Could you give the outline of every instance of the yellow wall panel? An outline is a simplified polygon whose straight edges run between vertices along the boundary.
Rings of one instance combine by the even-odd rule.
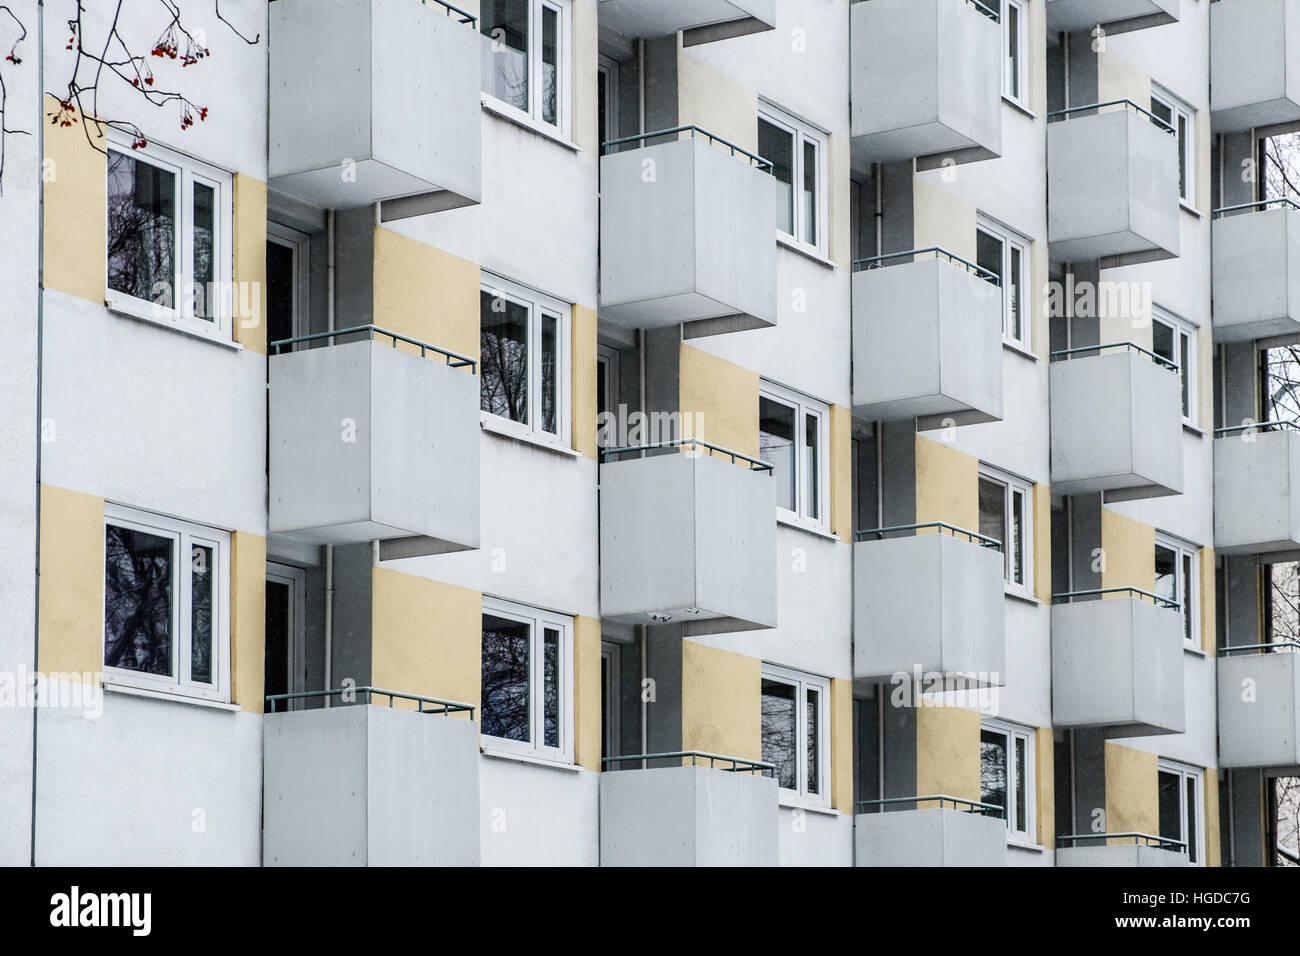
[[[850,409],[833,404],[830,409],[829,433],[830,437],[829,459],[830,475],[830,529],[844,542],[853,543],[852,514],[852,418]]]
[[[681,125],[696,125],[753,153],[757,153],[757,130],[758,100],[756,92],[694,59],[689,50],[681,48],[678,53],[678,118]]]
[[[916,753],[917,795],[946,795],[978,801],[981,793],[980,776],[980,715],[977,711],[951,707],[922,706],[917,709],[917,748]]]
[[[44,281],[46,287],[102,304],[106,293],[107,176],[106,155],[91,146],[86,137],[87,129],[79,115],[76,123],[66,128],[50,124],[47,119],[58,110],[57,100],[47,96],[44,101],[47,118],[45,128],[46,178],[44,204]],[[92,124],[88,129],[101,149],[104,143]]]
[[[598,460],[599,450],[597,444],[597,314],[594,310],[575,305],[572,310],[572,447],[589,459]]]
[[[104,499],[48,485],[41,485],[39,639],[39,669],[46,674],[57,672],[88,674],[93,682],[103,670]]]
[[[1200,620],[1202,649],[1212,657],[1216,655],[1217,647],[1217,607],[1215,553],[1212,547],[1203,547],[1200,551]]]
[[[480,267],[476,264],[381,226],[375,226],[374,236],[373,310],[375,325],[475,359],[479,359],[480,323]]]
[[[1054,740],[1052,728],[1035,728],[1036,815],[1037,843],[1042,847],[1055,848],[1054,768]]]
[[[831,680],[830,695],[831,807],[846,813],[854,813],[853,796],[853,783],[852,680],[837,678]]]
[[[600,138],[596,81],[598,61],[598,27],[597,4],[588,0],[578,0],[572,4],[572,39],[573,77],[578,78],[572,85],[572,140],[583,150],[599,156]]]
[[[679,407],[683,414],[683,427],[687,434],[753,457],[758,456],[759,374],[684,343],[680,347]],[[685,413],[690,413],[689,423]]]
[[[1136,832],[1150,834],[1159,834],[1157,756],[1107,741],[1104,746],[1105,791],[1106,797],[1106,831],[1110,833]]]
[[[979,460],[948,445],[916,435],[916,523],[943,521],[967,530],[978,531],[979,523],[978,488]]]
[[[237,311],[244,302],[251,306],[253,315],[233,315],[233,338],[247,349],[263,354],[267,353],[266,296],[267,269],[266,256],[267,214],[267,184],[255,178],[241,173],[234,176],[234,198],[233,277],[238,287],[254,290],[256,294],[236,294],[231,297]]]
[[[1036,483],[1033,487],[1033,517],[1034,593],[1039,600],[1050,605],[1052,598],[1051,559],[1051,499],[1050,486],[1045,483]]]
[[[682,645],[682,748],[754,760],[761,759],[761,660],[685,640]]]
[[[1218,771],[1208,767],[1204,772],[1204,799],[1205,845],[1204,861],[1206,866],[1215,867],[1221,866],[1219,795]]]
[[[919,176],[914,178],[914,248],[938,246],[973,263],[976,257],[976,207],[960,199],[929,179]]]
[[[1134,587],[1149,591],[1154,590],[1155,570],[1154,560],[1155,528],[1103,507],[1101,514],[1101,546],[1104,553],[1105,563],[1102,575],[1102,587]]]
[[[265,635],[266,537],[237,530],[231,534],[230,586],[231,644],[231,699],[249,713],[262,713],[264,709]]]
[[[603,720],[601,674],[601,624],[598,618],[580,616],[575,618],[574,633],[574,652],[575,762],[592,771],[601,771]]]
[[[1108,49],[1098,60],[1098,102],[1109,102],[1114,100],[1127,99],[1144,109],[1150,109],[1151,84],[1150,77],[1112,51]]]

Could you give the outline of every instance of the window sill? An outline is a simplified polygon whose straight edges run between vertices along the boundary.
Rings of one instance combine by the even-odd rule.
[[[584,768],[578,764],[527,754],[501,750],[480,746],[480,752],[482,756],[487,758],[539,766],[559,771],[574,773],[581,772]]]
[[[1038,117],[1030,108],[1019,101],[1007,95],[1003,94],[1001,98],[1003,103],[1032,120],[1036,121]]]
[[[1024,358],[1033,362],[1039,362],[1041,357],[1021,344],[1016,342],[1004,339],[1002,343],[1003,348]]]
[[[1019,589],[1014,589],[1010,587],[1004,587],[1004,594],[1006,598],[1011,599],[1034,606],[1045,606],[1045,603],[1032,594]]]
[[[1197,209],[1182,199],[1179,204],[1182,211],[1198,219],[1203,218],[1203,214]]]
[[[1183,430],[1199,438],[1205,438],[1206,434],[1205,430],[1197,426],[1186,421],[1183,421],[1182,426]]]
[[[1048,848],[1040,844],[1030,843],[1020,841],[1008,836],[1007,841],[1007,848],[1010,850],[1018,850],[1040,854],[1048,852]]]
[[[1194,646],[1192,645],[1184,644],[1183,648],[1184,654],[1205,659],[1208,659],[1210,656],[1203,648]]]
[[[798,810],[811,813],[835,817],[842,816],[842,812],[831,807],[807,803],[794,798],[782,796],[778,799],[780,809]]]
[[[112,682],[105,680],[101,685],[106,692],[189,705],[230,712],[238,712],[243,709],[238,704],[142,688],[130,685]]]
[[[216,346],[235,351],[241,351],[245,348],[233,339],[227,340],[192,329],[188,328],[176,321],[158,317],[151,314],[153,308],[136,304],[136,300],[124,299],[110,296],[105,299],[104,305],[110,312],[121,317],[132,319],[174,332]]]
[[[491,114],[537,135],[575,153],[581,152],[581,147],[563,136],[554,128],[512,109],[486,93],[480,93],[481,108]]]
[[[837,264],[832,260],[826,257],[819,251],[800,243],[783,233],[778,232],[776,236],[777,245],[827,268],[833,270],[838,268]]]
[[[778,508],[776,518],[777,524],[788,527],[834,542],[839,542],[840,538],[822,526],[810,524],[804,519],[797,517]]]
[[[481,412],[480,426],[483,431],[495,435],[545,450],[568,458],[579,458],[583,457],[581,452],[552,441],[520,432],[498,423],[495,416]]]

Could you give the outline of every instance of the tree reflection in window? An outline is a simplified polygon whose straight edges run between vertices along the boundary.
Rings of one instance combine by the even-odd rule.
[[[481,371],[481,409],[489,413],[528,424],[528,308],[501,295],[484,290],[481,294],[480,345]]]
[[[796,723],[796,690],[794,685],[764,678],[762,682],[761,717],[762,745],[762,760],[776,766],[775,775],[781,788],[793,789],[797,786]]]
[[[483,91],[523,111],[529,111],[529,69],[528,56],[529,0],[487,0],[482,4],[480,20],[481,32],[489,39],[487,55],[483,56]]]
[[[171,675],[172,583],[173,540],[167,537],[109,524],[106,528],[105,574],[105,666],[164,676]]]
[[[212,653],[213,641],[213,572],[214,550],[209,546],[195,545],[191,549],[191,637],[190,678],[197,683],[213,683]]]
[[[482,713],[481,730],[484,735],[519,741],[529,741],[530,655],[530,624],[484,614],[482,628]]]
[[[174,174],[129,156],[110,150],[108,154],[107,199],[108,284],[110,289],[169,308],[174,306],[173,286],[176,278],[175,221],[176,178]]]

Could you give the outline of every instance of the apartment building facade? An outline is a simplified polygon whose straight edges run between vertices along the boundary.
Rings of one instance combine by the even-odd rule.
[[[1264,865],[1276,862],[1274,779],[1300,775],[1300,676],[1279,583],[1300,553],[1300,443],[1281,383],[1300,324],[1290,271],[1299,214],[1279,157],[1300,123],[1300,94],[1286,84],[1300,50],[1300,21],[1285,0],[459,0],[239,0],[216,8],[89,10],[55,0],[16,4],[5,47],[0,217],[1,425],[0,663],[12,704],[0,709],[0,859],[9,864]]]

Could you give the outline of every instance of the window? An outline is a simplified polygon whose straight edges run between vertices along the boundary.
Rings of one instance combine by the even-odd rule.
[[[111,505],[106,507],[104,563],[104,668],[106,681],[166,693],[225,701],[229,700],[228,552],[229,534],[220,531]]]
[[[1191,864],[1202,864],[1203,829],[1202,808],[1202,782],[1203,774],[1202,770],[1160,760],[1158,772],[1158,800],[1159,836],[1184,842]]]
[[[602,769],[604,758],[620,755],[620,710],[621,648],[619,644],[609,641],[602,641],[601,650],[602,742]]]
[[[999,277],[1003,293],[1003,340],[1026,349],[1030,348],[1030,321],[1027,291],[1028,246],[1027,241],[991,224],[982,222],[977,231],[976,241],[977,265]]]
[[[489,39],[482,61],[484,73],[481,89],[508,110],[531,121],[547,125],[567,136],[569,0],[487,0],[481,5],[480,20],[482,33]]]
[[[827,137],[820,131],[771,106],[762,104],[758,120],[758,153],[772,163],[771,171],[776,181],[776,220],[778,232],[790,238],[798,245],[819,253],[826,248],[826,176],[824,168]]]
[[[760,389],[760,458],[773,464],[773,476],[777,484],[777,504],[780,511],[795,519],[822,528],[827,527],[827,504],[829,492],[827,438],[828,406],[777,385],[764,382]]]
[[[598,345],[597,355],[597,443],[600,448],[608,447],[613,436],[617,435],[618,430],[617,426],[620,390],[619,379],[619,354],[617,350],[605,345]]]
[[[1004,58],[1003,79],[1003,95],[1022,105],[1026,103],[1029,94],[1027,72],[1029,51],[1026,10],[1021,0],[990,0],[986,5],[1000,14],[1003,31],[1003,54]]]
[[[1155,548],[1155,593],[1180,605],[1183,618],[1183,630],[1185,646],[1200,647],[1200,629],[1198,599],[1198,572],[1199,548],[1165,535],[1157,534]]]
[[[1036,843],[1035,802],[1034,730],[1002,721],[985,718],[981,726],[980,751],[981,779],[981,801],[1003,807],[1006,825],[1012,840]]]
[[[1196,425],[1196,402],[1197,329],[1184,321],[1162,310],[1154,309],[1152,320],[1152,351],[1177,367],[1181,380],[1181,397],[1183,420],[1190,425]]]
[[[1184,204],[1192,205],[1194,201],[1195,167],[1195,138],[1191,107],[1164,91],[1152,92],[1150,109],[1154,116],[1174,132],[1179,156],[1179,195]]]
[[[308,235],[270,221],[267,225],[267,344],[306,333],[308,327],[310,242]]]
[[[570,762],[573,755],[572,730],[572,618],[541,610],[484,597],[483,601],[481,695],[481,733],[502,750]]]
[[[156,145],[136,150],[110,142],[107,155],[107,280],[109,305],[119,311],[213,337],[230,335],[232,302],[230,294],[232,221],[230,176]]]
[[[598,114],[598,123],[602,142],[606,142],[619,138],[619,66],[618,62],[602,54],[598,59],[597,88]]]
[[[829,806],[828,766],[829,752],[829,736],[826,716],[829,688],[828,680],[765,664],[762,671],[761,698],[761,738],[762,760],[773,764],[778,782],[784,796],[815,805]]]
[[[1005,565],[1005,578],[1009,586],[1026,594],[1032,592],[1032,484],[990,468],[982,468],[979,480],[979,534],[1001,541]]]
[[[487,276],[481,291],[480,361],[481,410],[493,417],[504,430],[567,446],[569,442],[569,306],[509,282]]]

